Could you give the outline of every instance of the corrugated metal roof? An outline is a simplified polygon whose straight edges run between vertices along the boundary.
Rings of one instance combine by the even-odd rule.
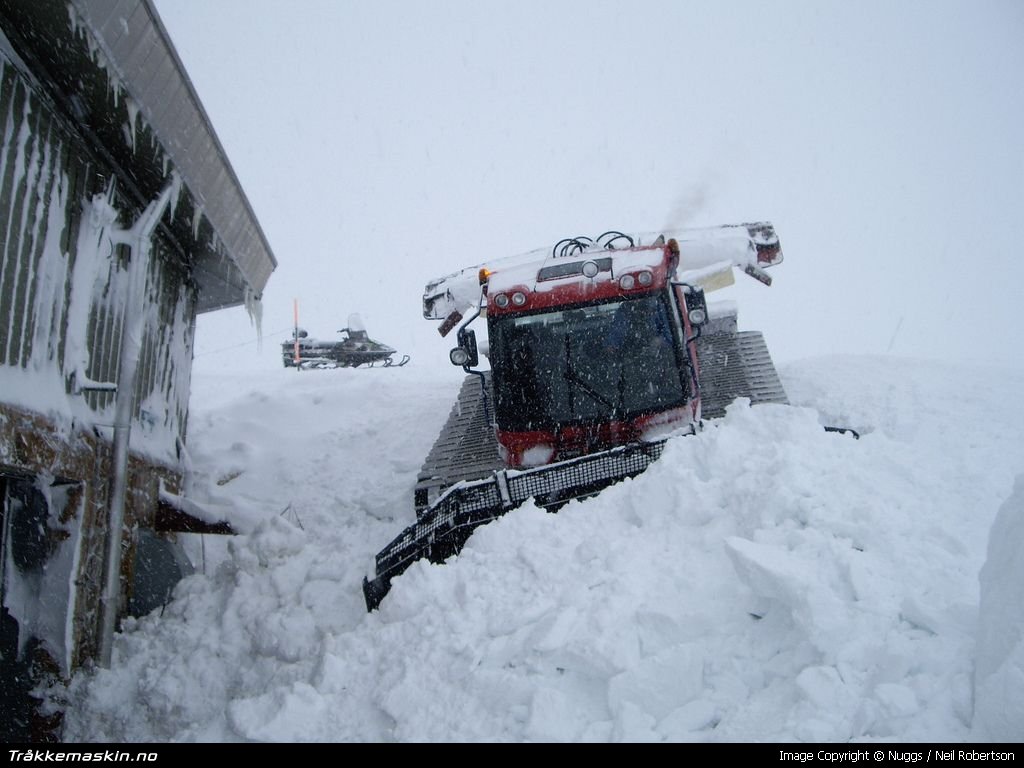
[[[121,84],[138,106],[140,114],[156,135],[189,190],[223,244],[253,294],[260,295],[277,262],[248,200],[163,24],[150,0],[69,0],[81,23],[85,25]],[[207,307],[239,303],[243,297],[225,295],[219,299],[200,301]],[[212,273],[224,272],[227,264],[197,264],[200,270]]]

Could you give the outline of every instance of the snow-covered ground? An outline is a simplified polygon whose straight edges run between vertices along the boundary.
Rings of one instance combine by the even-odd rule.
[[[1024,592],[1024,480],[1009,503],[1016,477],[1024,473],[1024,372],[878,357],[833,357],[791,363],[780,370],[794,407],[737,405],[696,437],[677,439],[645,474],[553,515],[528,506],[476,531],[461,555],[443,566],[419,562],[397,579],[378,612],[365,614],[360,582],[373,555],[413,519],[411,494],[416,472],[451,407],[461,374],[416,363],[394,370],[196,372],[189,430],[198,499],[223,504],[247,533],[190,541],[200,572],[184,581],[162,614],[128,622],[116,643],[113,669],[80,674],[69,689],[67,740],[339,741],[430,740],[931,741],[1024,740],[1024,619],[1018,599]],[[855,427],[863,439],[824,432],[821,422]]]

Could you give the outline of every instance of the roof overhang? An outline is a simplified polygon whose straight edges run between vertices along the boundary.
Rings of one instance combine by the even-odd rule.
[[[277,262],[238,179],[151,0],[0,0],[0,22],[18,51],[64,113],[107,160],[113,162],[123,183],[143,206],[160,193],[175,172],[185,186],[175,208],[162,224],[191,267],[199,292],[199,312],[237,305],[260,295]]]

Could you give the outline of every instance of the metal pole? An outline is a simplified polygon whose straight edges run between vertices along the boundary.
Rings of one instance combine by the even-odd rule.
[[[112,467],[105,565],[105,577],[101,603],[99,643],[99,665],[109,669],[120,600],[122,547],[131,425],[134,413],[136,377],[141,350],[145,316],[145,289],[152,246],[151,237],[169,202],[176,182],[171,182],[158,198],[150,203],[129,230],[121,230],[112,237],[113,242],[127,244],[130,248],[129,277],[122,328],[115,408]]]

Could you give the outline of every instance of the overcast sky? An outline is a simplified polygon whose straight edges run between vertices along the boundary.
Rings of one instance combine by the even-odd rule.
[[[1020,368],[1021,232],[1024,216],[1024,6],[1019,0],[960,2],[820,2],[486,1],[154,0],[280,263],[264,294],[265,350],[259,356],[246,313],[236,309],[200,318],[196,365],[228,357],[235,365],[280,365],[276,345],[288,335],[294,297],[311,335],[333,338],[351,311],[361,312],[372,336],[412,354],[417,361],[445,364],[449,345],[420,314],[421,289],[430,278],[494,257],[547,246],[568,235],[771,220],[786,254],[769,289],[740,274],[737,287],[713,296],[739,302],[741,327],[763,330],[777,362],[837,352],[991,361]]]

